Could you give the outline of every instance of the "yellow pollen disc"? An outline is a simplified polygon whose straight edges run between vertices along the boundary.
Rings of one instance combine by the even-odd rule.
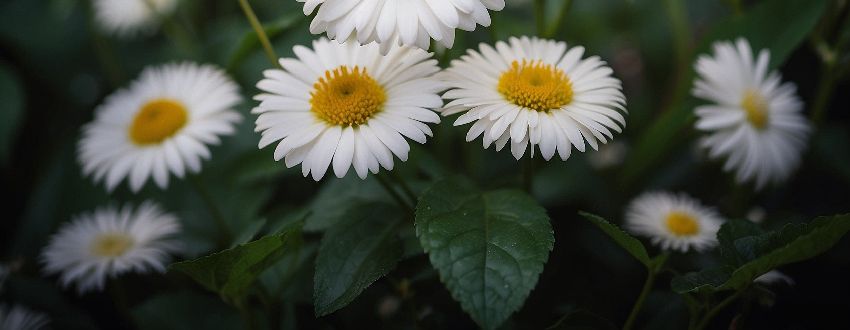
[[[749,90],[745,93],[740,105],[745,111],[747,120],[749,121],[752,126],[758,129],[762,129],[766,127],[768,122],[768,103],[755,91]]]
[[[186,124],[188,117],[188,113],[186,107],[181,103],[175,100],[169,99],[155,99],[143,105],[133,121],[129,129],[130,140],[139,145],[156,144],[161,142],[175,134]]]
[[[699,224],[696,218],[687,213],[677,211],[673,211],[668,214],[665,221],[668,230],[676,236],[693,236],[699,232]]]
[[[320,119],[331,125],[347,127],[361,125],[367,123],[370,118],[382,110],[387,98],[384,88],[375,80],[367,74],[366,69],[361,69],[356,66],[351,70],[346,66],[341,66],[331,71],[326,71],[324,76],[316,82],[310,99],[311,111]]]
[[[133,238],[131,236],[121,233],[106,233],[98,236],[91,245],[91,253],[96,256],[103,257],[117,257],[122,255],[128,251],[133,246],[134,242]]]
[[[547,111],[560,108],[570,103],[573,98],[572,84],[568,76],[561,70],[549,64],[545,64],[540,61],[529,61],[523,60],[521,64],[517,61],[512,62],[510,69],[502,73],[498,83],[498,90],[507,100],[516,105],[538,111]]]

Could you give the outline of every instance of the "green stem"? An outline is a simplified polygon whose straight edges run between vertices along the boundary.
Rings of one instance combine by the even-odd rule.
[[[623,327],[623,330],[628,330],[632,329],[636,320],[645,301],[652,289],[656,278],[660,270],[663,269],[663,265],[669,256],[670,255],[665,253],[653,259],[653,264],[647,267],[647,276],[645,282],[641,291]]]
[[[565,0],[558,14],[554,23],[549,26],[549,28],[544,35],[545,38],[550,38],[550,39],[554,37],[556,33],[562,29],[566,17],[572,4],[572,0]]]
[[[742,289],[733,294],[722,301],[709,310],[698,324],[696,325],[695,330],[701,330],[706,328],[717,314],[733,302],[744,293],[745,289]]]
[[[388,181],[383,175],[374,175],[379,183],[392,198],[406,211],[410,214],[413,214],[413,209],[396,190],[392,188],[392,185]]]
[[[532,194],[533,187],[534,171],[534,158],[530,154],[524,161],[523,165],[522,180],[522,187],[527,193]]]
[[[280,65],[278,61],[279,58],[272,47],[268,37],[264,30],[251,6],[247,0],[238,0],[245,15],[256,34],[264,49],[266,55],[274,67],[280,68]]]
[[[412,206],[418,204],[418,198],[415,192],[413,191],[404,178],[397,174],[396,172],[390,171],[390,176],[397,185],[401,187],[401,189],[408,199]]]
[[[816,126],[821,123],[825,115],[834,90],[837,79],[834,61],[827,61],[822,65],[821,76],[818,84],[816,96],[812,106],[811,116],[811,120]]]
[[[546,0],[534,0],[533,5],[534,14],[538,36],[544,37],[546,33]]]
[[[257,324],[251,309],[246,306],[244,299],[236,302],[235,306],[239,310],[241,318],[242,318],[246,329],[251,330],[258,329]]]
[[[209,211],[218,228],[219,233],[218,244],[218,248],[226,248],[232,240],[230,230],[221,211],[214,200],[199,176],[190,175],[189,180],[201,199]]]

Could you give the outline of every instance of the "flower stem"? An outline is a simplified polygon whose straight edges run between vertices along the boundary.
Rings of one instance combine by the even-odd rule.
[[[537,31],[538,36],[544,37],[546,33],[546,0],[534,0],[533,7]]]
[[[817,94],[813,103],[811,114],[810,113],[812,123],[817,126],[822,122],[834,91],[837,80],[835,66],[833,61],[829,61],[822,64],[821,76],[817,88]]]
[[[706,328],[717,314],[740,297],[746,289],[741,289],[732,295],[728,297],[716,305],[707,312],[700,322],[696,324],[695,330],[701,330]]]
[[[218,243],[218,248],[226,248],[232,240],[230,230],[221,211],[214,200],[206,187],[198,176],[190,175],[189,180],[209,212],[216,224],[219,232]]]
[[[268,37],[264,30],[251,6],[247,0],[238,0],[243,11],[250,24],[257,35],[258,38],[264,49],[266,55],[274,67],[280,68],[280,65],[278,61],[279,58],[272,47]]]
[[[642,289],[623,327],[623,330],[628,330],[632,329],[639,313],[654,284],[656,278],[670,254],[665,253],[653,259],[653,264],[647,267],[647,276]]]
[[[392,186],[388,181],[383,175],[374,175],[379,183],[392,198],[409,214],[413,214],[413,209]]]

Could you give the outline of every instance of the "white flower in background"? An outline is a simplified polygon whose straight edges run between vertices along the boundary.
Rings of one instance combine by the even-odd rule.
[[[241,100],[237,85],[222,71],[214,66],[183,63],[146,68],[138,79],[127,88],[119,90],[107,97],[104,103],[96,109],[94,121],[83,127],[83,134],[78,146],[78,157],[82,165],[84,174],[93,176],[95,182],[105,181],[107,189],[111,191],[127,176],[132,191],[138,191],[150,177],[163,189],[168,186],[169,172],[181,179],[187,171],[195,174],[201,170],[201,160],[210,158],[210,152],[207,146],[220,143],[219,136],[231,134],[235,131],[234,124],[241,120],[241,115],[232,108]]]
[[[103,30],[117,35],[126,36],[135,34],[139,32],[148,31],[155,29],[161,18],[166,15],[173,13],[177,6],[178,0],[94,0],[93,4],[96,20]]]
[[[455,126],[473,123],[466,137],[469,142],[483,134],[483,145],[485,149],[495,142],[496,150],[500,150],[510,141],[511,151],[516,159],[520,159],[530,144],[532,157],[538,145],[543,158],[548,160],[557,152],[563,161],[569,158],[573,147],[582,152],[586,150],[585,143],[595,150],[613,138],[612,131],[620,132],[625,125],[625,98],[621,90],[621,81],[611,76],[612,70],[596,56],[582,59],[584,48],[579,46],[570,48],[563,42],[526,37],[512,38],[507,42],[498,42],[495,48],[482,43],[479,51],[470,50],[458,60],[454,60],[449,68],[437,75],[452,88],[442,96],[454,100],[448,103],[442,111],[446,115],[464,112],[455,122]]]
[[[601,146],[598,152],[595,152],[588,155],[587,159],[589,163],[594,169],[601,170],[607,169],[618,166],[622,164],[628,151],[628,146],[623,142],[619,141],[615,141],[611,143]]]
[[[380,167],[393,170],[393,155],[406,162],[410,148],[405,137],[424,144],[432,132],[426,123],[439,123],[440,118],[432,109],[442,106],[442,101],[438,93],[444,89],[443,84],[430,77],[440,69],[429,53],[417,48],[395,47],[385,56],[381,55],[376,43],[363,46],[350,42],[340,44],[323,38],[313,42],[313,50],[303,46],[293,47],[297,58],[284,58],[280,60],[283,70],[267,70],[257,86],[263,92],[255,97],[260,103],[252,112],[259,115],[256,121],[256,131],[262,131],[259,149],[279,141],[273,155],[277,162],[284,157],[287,168],[301,163],[304,177],[311,173],[314,180],[321,180],[331,163],[336,177],[344,177],[352,165],[360,178],[365,178],[368,172],[377,173]]]
[[[754,223],[760,224],[760,223],[764,222],[765,219],[767,215],[767,213],[765,209],[761,207],[757,206],[754,207],[747,211],[745,218],[750,221]]]
[[[0,305],[0,330],[32,330],[47,329],[48,327],[49,319],[47,315],[34,311],[19,305],[15,305],[10,307]]]
[[[145,273],[153,271],[164,272],[166,263],[171,253],[179,252],[178,245],[172,237],[180,231],[180,225],[176,217],[163,211],[156,203],[144,202],[135,211],[129,204],[122,208],[112,207],[99,208],[92,213],[84,213],[62,226],[56,235],[51,237],[49,245],[44,249],[42,256],[45,272],[50,274],[59,273],[62,285],[67,287],[75,282],[79,293],[95,290],[102,290],[107,277],[114,277],[127,272]]]
[[[305,3],[303,9],[304,15],[310,15],[318,5],[319,9],[310,26],[310,32],[314,34],[326,32],[329,38],[340,41],[355,39],[363,45],[376,41],[381,45],[381,51],[385,54],[392,45],[416,46],[423,49],[429,49],[431,38],[450,49],[453,45],[456,28],[472,32],[478,25],[489,26],[491,22],[488,10],[499,11],[505,7],[505,0],[297,0]]]
[[[787,179],[800,163],[801,154],[807,143],[810,125],[802,114],[803,104],[797,96],[794,83],[781,83],[781,76],[776,72],[768,72],[769,50],[761,50],[755,60],[749,44],[745,39],[738,39],[734,45],[730,42],[715,42],[713,56],[702,55],[697,61],[696,70],[699,75],[692,92],[694,96],[710,101],[714,104],[700,106],[695,109],[698,119],[695,127],[709,134],[700,142],[709,152],[710,158],[727,158],[723,170],[736,172],[736,180],[740,183],[754,181],[759,190],[769,183],[779,183]]]
[[[684,194],[675,194],[664,192],[649,192],[641,195],[631,202],[626,211],[626,229],[636,235],[648,237],[654,245],[658,245],[665,250],[675,250],[686,252],[691,249],[701,252],[713,247],[717,244],[716,234],[723,221],[714,209],[705,207],[698,201]]]
[[[779,271],[775,270],[772,270],[756,278],[753,282],[768,285],[772,285],[783,284],[791,286],[795,284],[795,281],[790,277]]]

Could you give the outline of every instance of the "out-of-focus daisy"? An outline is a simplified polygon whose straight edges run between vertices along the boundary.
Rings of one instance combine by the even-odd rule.
[[[304,177],[311,173],[314,180],[321,180],[331,163],[336,176],[343,177],[352,165],[360,178],[365,178],[368,172],[377,173],[380,166],[390,171],[393,167],[393,155],[406,162],[409,146],[405,137],[424,144],[432,132],[426,123],[438,123],[441,118],[432,110],[443,105],[438,93],[444,89],[443,84],[430,77],[440,69],[429,53],[417,48],[395,47],[385,56],[381,56],[377,44],[361,45],[349,42],[341,44],[324,39],[314,41],[312,50],[302,46],[293,47],[297,58],[286,58],[279,60],[284,70],[267,70],[257,87],[264,92],[255,97],[260,103],[252,112],[259,115],[256,121],[256,130],[263,133],[258,147],[263,148],[278,141],[274,154],[275,161],[284,158],[287,168],[301,163]]]
[[[675,194],[664,192],[650,192],[642,195],[631,202],[626,211],[626,221],[625,228],[634,234],[649,238],[653,244],[658,245],[665,250],[677,250],[683,252],[690,250],[703,251],[717,245],[716,234],[723,221],[719,215],[713,209],[705,207],[698,201],[684,194]]]
[[[93,3],[96,20],[103,30],[118,35],[126,36],[140,32],[153,30],[159,22],[162,16],[169,15],[174,11],[177,6],[178,0],[94,0]]]
[[[561,159],[568,160],[573,146],[580,151],[585,151],[585,142],[596,151],[600,142],[604,144],[614,137],[611,131],[620,132],[625,125],[625,98],[621,90],[621,81],[611,76],[612,70],[596,56],[582,59],[584,48],[579,46],[568,49],[566,43],[534,38],[510,38],[509,43],[498,42],[495,48],[485,44],[480,45],[479,51],[471,50],[438,75],[452,88],[442,96],[447,99],[454,99],[442,109],[444,116],[464,112],[455,122],[455,126],[473,123],[466,137],[469,142],[483,134],[483,145],[485,149],[495,142],[496,150],[501,150],[510,140],[511,152],[519,160],[531,144],[530,153],[533,157],[535,146],[539,146],[543,158],[548,160],[557,152]]]
[[[310,26],[310,32],[315,34],[326,32],[329,38],[341,41],[356,39],[361,45],[376,41],[381,45],[382,53],[386,53],[392,45],[398,44],[428,49],[431,38],[449,48],[453,46],[456,28],[472,32],[478,25],[489,26],[491,22],[488,10],[499,11],[506,5],[504,0],[374,0],[297,0],[305,3],[303,9],[304,15],[310,15],[318,5],[320,7]]]
[[[163,272],[170,253],[179,252],[178,245],[171,237],[180,231],[180,226],[176,217],[163,211],[158,205],[151,202],[144,202],[135,211],[129,204],[122,208],[110,207],[99,208],[92,213],[84,213],[63,226],[51,239],[49,245],[43,250],[42,259],[47,273],[61,273],[60,282],[66,287],[75,282],[79,293],[103,289],[106,277],[114,277],[127,272],[147,273],[152,271]]]
[[[696,128],[709,134],[700,142],[712,158],[727,158],[723,170],[736,172],[736,180],[740,183],[754,181],[759,190],[769,183],[778,183],[786,179],[800,163],[801,154],[807,143],[810,125],[801,112],[804,105],[796,95],[796,86],[792,83],[782,83],[778,72],[768,72],[769,50],[761,50],[755,60],[749,43],[743,39],[738,39],[735,44],[728,42],[715,42],[713,56],[702,55],[696,62],[696,69],[699,75],[692,92],[695,96],[715,103],[696,107],[697,119]]]
[[[127,176],[132,191],[138,191],[150,177],[163,189],[168,186],[169,172],[182,179],[186,172],[197,173],[201,168],[201,160],[211,156],[207,145],[219,144],[219,135],[227,135],[234,132],[234,125],[242,116],[232,108],[241,100],[236,84],[219,69],[213,66],[190,63],[181,63],[147,68],[128,88],[119,90],[108,97],[96,111],[94,120],[83,128],[83,134],[78,146],[78,157],[83,167],[84,174],[93,176],[95,182],[105,181],[107,189],[111,191]]]
[[[49,322],[47,315],[33,311],[25,307],[19,305],[15,305],[10,307],[6,306],[0,306],[0,330],[31,330],[46,329]]]
[[[770,285],[783,284],[791,286],[795,284],[795,282],[792,278],[777,270],[773,270],[761,275],[754,280],[755,283],[759,283],[765,285]]]

